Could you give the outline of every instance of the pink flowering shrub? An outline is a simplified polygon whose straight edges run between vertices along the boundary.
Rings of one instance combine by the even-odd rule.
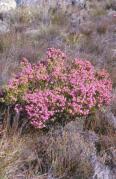
[[[11,79],[8,84],[4,89],[4,96],[0,100],[7,104],[13,105],[16,112],[19,113],[21,110],[25,113],[29,120],[32,125],[37,128],[42,128],[46,126],[46,122],[51,120],[58,115],[65,114],[75,118],[77,116],[87,116],[92,113],[99,108],[105,105],[109,105],[111,100],[112,84],[108,73],[104,70],[96,71],[94,67],[90,62],[86,60],[76,59],[70,63],[68,61],[66,56],[60,49],[49,48],[45,60],[33,65],[29,63],[24,57],[20,65],[20,72]]]

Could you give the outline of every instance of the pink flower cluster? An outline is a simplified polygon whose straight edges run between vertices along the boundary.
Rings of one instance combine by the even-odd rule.
[[[15,104],[15,110],[18,112],[22,110],[25,112],[32,125],[37,128],[41,128],[45,127],[47,121],[52,119],[57,114],[64,113],[73,117],[80,116],[86,116],[90,114],[95,110],[105,105],[109,105],[111,100],[112,84],[108,73],[104,70],[95,71],[94,67],[89,61],[80,59],[76,59],[69,63],[65,54],[59,49],[50,48],[47,53],[45,61],[41,61],[37,64],[33,65],[29,63],[27,59],[24,58],[21,63],[21,68],[19,74],[14,76],[10,81],[6,88],[6,96],[4,97],[6,102],[11,104]]]
[[[42,128],[46,126],[43,124],[57,113],[63,111],[65,107],[65,105],[66,99],[62,96],[58,94],[57,93],[57,92],[51,90],[47,90],[43,91],[39,90],[33,93],[29,93],[24,96],[26,97],[24,97],[27,103],[25,107],[26,113],[27,111],[28,116],[31,121],[31,124],[35,126],[35,127]]]

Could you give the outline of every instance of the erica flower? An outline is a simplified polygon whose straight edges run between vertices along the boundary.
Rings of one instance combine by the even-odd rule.
[[[109,105],[111,100],[112,83],[109,75],[107,71],[103,70],[96,70],[92,64],[87,60],[79,59],[77,58],[69,64],[66,55],[59,49],[50,48],[47,52],[46,59],[38,63],[33,65],[29,63],[27,59],[23,58],[20,65],[20,72],[11,79],[5,89],[5,93],[4,100],[7,103],[15,105],[15,110],[18,114],[21,110],[25,112],[31,124],[36,128],[42,128],[46,126],[46,122],[52,119],[56,115],[64,113],[73,117],[78,116],[87,116],[92,113],[93,109],[98,109],[105,105]]]

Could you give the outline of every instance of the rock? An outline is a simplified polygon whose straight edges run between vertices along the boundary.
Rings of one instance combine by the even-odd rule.
[[[96,160],[95,164],[94,171],[93,179],[97,179],[95,178],[102,179],[115,179],[115,178],[116,174],[115,176],[116,173],[109,168],[109,167],[104,165],[98,161]]]
[[[16,7],[16,1],[14,0],[0,0],[0,13],[9,12],[7,11],[14,10]]]
[[[107,153],[104,153],[102,157],[94,156],[92,160],[93,164],[94,172],[93,179],[115,179],[116,173],[115,160],[116,154],[115,149],[112,149],[111,147],[111,156],[109,155],[108,157]]]
[[[9,28],[9,24],[6,22],[0,20],[0,34],[6,33],[10,31]]]
[[[75,4],[79,5],[83,7],[85,4],[86,0],[70,0],[72,4],[73,5],[77,5]]]
[[[116,118],[112,112],[109,111],[105,113],[105,118],[108,123],[115,129],[116,129]]]
[[[61,5],[65,3],[66,4],[79,5],[82,7],[84,7],[84,6],[86,2],[86,0],[63,0],[65,1],[60,0],[56,0],[57,5],[58,4],[62,4]],[[30,0],[16,0],[17,4],[20,5],[28,5],[39,4],[40,3],[41,5],[42,1],[40,0],[32,0],[34,1]],[[47,2],[49,3],[50,6],[53,2],[52,1],[50,2],[51,1]]]
[[[40,1],[38,0],[32,0],[34,1],[30,0],[16,0],[16,3],[19,5],[31,5],[36,3]]]

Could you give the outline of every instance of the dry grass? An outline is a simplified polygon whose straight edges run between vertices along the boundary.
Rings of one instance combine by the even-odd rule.
[[[10,137],[3,136],[1,140],[0,138],[0,174],[1,178],[7,177],[6,174],[7,170],[8,172],[8,168],[9,168],[13,165],[15,166],[16,161],[19,160],[19,155],[21,150],[23,146],[22,144],[24,143],[23,139],[18,138],[18,136],[15,136],[14,138],[14,136],[10,138]]]
[[[63,177],[79,176],[83,178],[88,178],[92,173],[92,167],[89,161],[91,155],[95,153],[95,149],[93,143],[87,142],[85,136],[83,136],[87,134],[82,134],[78,132],[78,128],[77,127],[78,123],[69,123],[64,129],[60,127],[53,129],[47,133],[35,132],[33,131],[21,137],[16,134],[8,137],[4,136],[0,141],[0,148],[1,146],[0,155],[0,161],[1,159],[0,168],[0,176],[11,178],[16,178],[20,175],[24,176],[30,179],[34,177],[46,175],[52,175],[55,177],[60,177],[65,176]]]

